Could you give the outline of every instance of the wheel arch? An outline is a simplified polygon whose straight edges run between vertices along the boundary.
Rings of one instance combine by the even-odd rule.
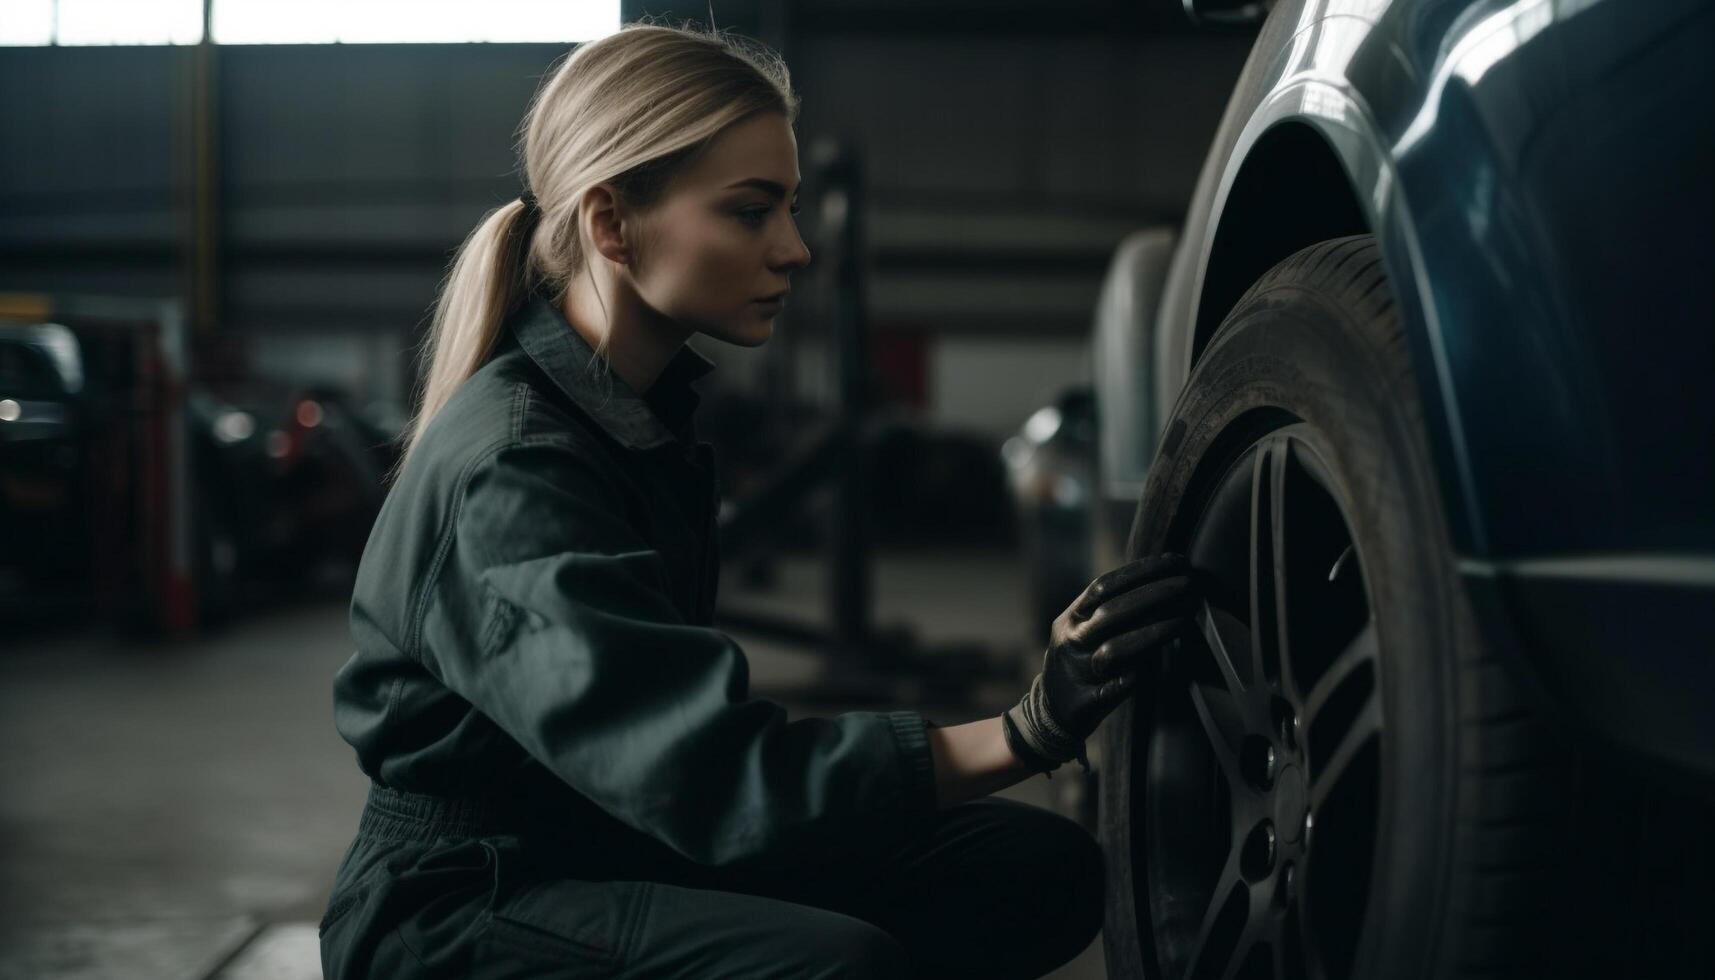
[[[1195,363],[1225,317],[1251,285],[1276,264],[1301,249],[1319,241],[1375,231],[1342,160],[1322,131],[1305,121],[1290,119],[1274,124],[1256,139],[1234,176],[1213,233],[1198,300],[1191,360]]]
[[[1217,188],[1185,318],[1190,340],[1183,377],[1188,377],[1231,309],[1265,272],[1297,251],[1321,241],[1356,234],[1374,234],[1382,254],[1387,280],[1399,307],[1440,486],[1445,517],[1456,552],[1466,555],[1481,549],[1482,532],[1475,520],[1474,497],[1457,401],[1451,400],[1436,337],[1436,313],[1424,285],[1422,242],[1402,200],[1394,161],[1361,99],[1347,88],[1307,79],[1277,88],[1252,114],[1230,153],[1227,174]]]

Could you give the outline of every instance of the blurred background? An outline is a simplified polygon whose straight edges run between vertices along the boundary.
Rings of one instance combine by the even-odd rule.
[[[707,22],[708,4],[596,0],[0,0],[0,709],[0,977],[317,977],[314,927],[367,786],[331,722],[329,679],[351,653],[344,606],[415,386],[415,349],[452,250],[486,211],[517,196],[514,133],[538,81],[571,46],[646,16]],[[1178,222],[1252,35],[1191,25],[1176,0],[724,0],[711,8],[718,26],[763,40],[785,56],[802,99],[803,230],[816,257],[771,343],[754,351],[697,343],[720,368],[705,384],[699,427],[723,460],[723,620],[751,656],[755,689],[799,714],[910,705],[949,725],[1001,711],[1037,668],[1048,622],[1112,556],[1092,553],[1091,325],[1116,251]],[[1091,820],[1088,789],[1072,776],[1025,783],[1006,794]],[[1100,942],[1057,976],[1101,977]]]

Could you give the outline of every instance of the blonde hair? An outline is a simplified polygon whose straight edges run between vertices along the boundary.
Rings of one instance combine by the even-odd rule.
[[[518,199],[489,212],[463,242],[443,283],[420,357],[421,397],[418,409],[403,435],[407,459],[430,422],[456,391],[487,359],[506,317],[535,286],[546,285],[556,297],[588,263],[576,205],[590,187],[610,181],[630,207],[646,208],[656,201],[669,178],[725,128],[759,111],[774,111],[795,120],[798,104],[783,62],[764,46],[726,33],[635,23],[610,36],[578,46],[539,89],[522,123],[521,170],[538,206],[534,213]]]

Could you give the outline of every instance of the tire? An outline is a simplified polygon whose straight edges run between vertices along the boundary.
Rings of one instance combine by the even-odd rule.
[[[1359,235],[1318,244],[1289,257],[1252,286],[1224,322],[1179,397],[1142,493],[1127,549],[1129,557],[1169,550],[1189,554],[1203,592],[1198,629],[1175,645],[1103,727],[1100,829],[1110,865],[1105,945],[1111,978],[1203,976],[1443,978],[1535,974],[1544,966],[1555,851],[1565,840],[1566,764],[1510,675],[1484,646],[1456,573],[1407,347],[1374,238]],[[1284,529],[1267,551],[1265,592],[1278,562],[1284,618],[1251,604],[1243,555],[1258,546],[1240,528],[1261,486],[1269,504],[1261,526]],[[1216,645],[1243,651],[1253,633],[1268,641],[1230,676],[1210,667]],[[1257,942],[1224,959],[1221,949]],[[1313,705],[1301,687],[1327,696]]]

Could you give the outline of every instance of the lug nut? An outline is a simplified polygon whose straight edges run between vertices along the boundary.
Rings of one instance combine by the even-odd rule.
[[[1272,713],[1276,726],[1276,733],[1278,740],[1287,752],[1297,752],[1299,747],[1300,723],[1297,712],[1292,704],[1283,697],[1276,696],[1272,703]]]
[[[1246,736],[1239,753],[1241,770],[1248,782],[1259,791],[1266,791],[1271,789],[1281,763],[1276,751],[1267,737],[1261,734],[1252,734]]]
[[[1283,908],[1291,905],[1295,898],[1295,866],[1289,862],[1284,867],[1275,887],[1274,897],[1277,904]]]
[[[1277,834],[1271,822],[1265,821],[1252,829],[1245,839],[1240,856],[1240,871],[1248,881],[1257,882],[1267,877],[1274,868],[1277,855]]]

